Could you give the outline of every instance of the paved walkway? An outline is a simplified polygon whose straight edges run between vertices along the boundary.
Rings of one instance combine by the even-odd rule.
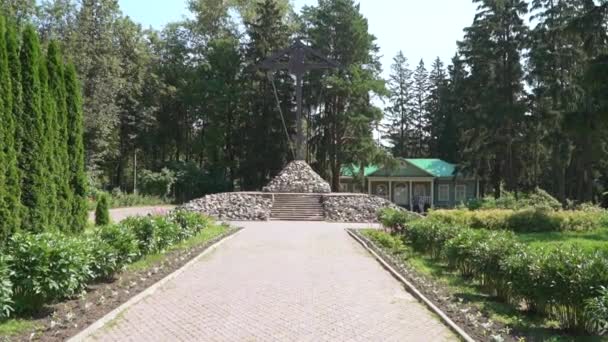
[[[109,341],[443,341],[456,339],[444,325],[413,297],[359,245],[344,230],[346,224],[275,222],[259,223],[240,223],[245,229],[153,294],[132,307],[94,335],[94,340]]]

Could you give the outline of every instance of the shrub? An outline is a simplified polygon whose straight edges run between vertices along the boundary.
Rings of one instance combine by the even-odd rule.
[[[11,280],[13,284],[15,308],[19,312],[32,312],[42,307],[44,303],[73,296],[81,292],[93,275],[89,267],[91,261],[86,244],[82,239],[70,238],[58,233],[44,233],[35,235],[18,233],[11,238],[8,247],[8,252],[12,258],[10,265],[12,271]]]
[[[428,219],[420,219],[422,220],[413,221],[408,224],[404,232],[406,239],[410,241],[415,249],[422,252],[427,253],[432,257],[436,259],[440,257],[446,242],[457,235],[462,228],[444,223],[436,220]]]
[[[136,239],[138,246],[139,255],[147,255],[155,249],[154,242],[155,244],[154,233],[154,224],[149,217],[130,217],[120,223],[133,233]]]
[[[153,252],[162,252],[168,247],[180,241],[181,231],[180,227],[178,224],[171,221],[166,218],[161,216],[149,218],[152,222],[154,231],[153,235],[154,237],[154,247]]]
[[[499,230],[505,230],[510,228],[509,223],[509,218],[515,213],[511,210],[499,209],[494,209],[490,210],[485,210],[481,211],[469,212],[470,227],[480,229]]]
[[[172,189],[172,187],[176,180],[176,176],[174,172],[164,167],[160,172],[153,172],[148,170],[144,170],[140,173],[139,178],[140,189],[142,193],[146,195],[157,196],[163,198],[169,197]]]
[[[108,195],[102,194],[99,199],[96,207],[95,214],[95,223],[97,226],[101,226],[110,224],[109,205],[109,200]]]
[[[2,254],[0,254],[0,321],[4,319],[8,318],[13,310],[12,303],[13,305],[12,297],[13,291],[12,287],[12,283],[10,279],[11,273],[9,266],[9,257]]]
[[[363,233],[375,243],[383,248],[387,249],[393,254],[402,256],[407,253],[407,248],[404,243],[402,239],[398,237],[382,231],[374,230],[368,230]]]
[[[447,260],[450,267],[459,271],[462,276],[469,277],[475,275],[474,263],[475,259],[475,246],[483,240],[487,234],[485,230],[477,230],[468,228],[457,231],[455,235],[446,241],[443,250],[443,255]]]
[[[95,234],[90,234],[85,240],[90,262],[89,267],[91,271],[93,279],[110,279],[120,268],[118,260],[119,258],[117,250],[113,248],[110,244],[100,238]]]
[[[408,222],[421,218],[418,215],[402,209],[388,207],[380,210],[378,214],[378,218],[384,227],[389,228],[394,231],[399,231],[403,229]]]
[[[536,188],[535,190],[529,193],[522,193],[516,194],[507,191],[503,191],[500,198],[495,198],[491,196],[487,196],[482,199],[477,199],[470,201],[467,205],[470,210],[489,209],[506,209],[517,210],[527,208],[533,208],[553,210],[558,210],[562,208],[562,204],[555,198],[540,188]]]
[[[556,216],[554,212],[550,212],[543,209],[526,209],[513,212],[505,218],[505,223],[506,229],[510,229],[519,232],[537,232],[556,231],[561,229],[560,218]]]
[[[587,331],[599,335],[608,335],[608,288],[603,286],[602,286],[597,297],[588,300],[585,304],[585,315],[587,323]]]
[[[109,245],[116,253],[116,259],[117,267],[119,268],[136,260],[139,256],[139,250],[138,241],[134,233],[126,225],[120,224],[122,225],[110,225],[101,227],[96,230],[96,237]]]
[[[176,210],[167,216],[167,219],[179,225],[180,229],[180,240],[184,240],[194,236],[200,232],[200,231],[209,226],[211,222],[209,218],[198,213],[193,212],[184,210]]]

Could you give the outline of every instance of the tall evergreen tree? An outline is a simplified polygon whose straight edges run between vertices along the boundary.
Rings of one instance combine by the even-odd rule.
[[[322,175],[328,176],[335,191],[339,191],[339,181],[342,165],[346,163],[360,163],[361,156],[357,151],[371,151],[355,145],[360,144],[368,145],[377,124],[383,119],[382,111],[372,104],[372,95],[386,95],[385,83],[380,77],[380,64],[378,58],[378,50],[375,37],[369,33],[367,19],[360,13],[360,7],[352,0],[321,0],[317,7],[304,7],[303,16],[307,29],[306,33],[314,48],[341,64],[344,69],[337,71],[326,71],[330,76],[324,84],[314,84],[310,87],[332,86],[323,93],[317,106],[323,109],[313,122],[315,158],[315,166]]]
[[[429,117],[429,156],[440,158],[455,163],[458,161],[453,149],[457,144],[457,129],[454,116],[449,107],[449,96],[448,77],[442,61],[438,57],[434,62],[429,77],[429,95],[427,99],[427,109]]]
[[[501,183],[504,181],[508,191],[517,189],[522,167],[528,166],[518,157],[523,156],[518,149],[525,150],[518,139],[525,128],[525,111],[523,79],[523,70],[521,62],[521,56],[525,43],[527,29],[522,18],[528,12],[527,3],[522,0],[473,0],[479,4],[479,9],[472,26],[465,30],[465,39],[460,45],[460,50],[471,70],[471,83],[478,95],[478,104],[472,116],[476,121],[468,133],[469,141],[466,157],[469,164],[480,164],[478,158],[491,159],[491,181],[496,195],[500,195]]]
[[[388,133],[386,137],[392,146],[391,151],[395,157],[409,157],[410,136],[413,125],[412,111],[413,99],[413,89],[412,72],[409,68],[408,61],[401,50],[394,58],[391,68],[392,72],[388,83],[390,106],[387,110],[388,128]]]
[[[87,180],[85,170],[85,152],[83,138],[84,130],[81,91],[80,85],[77,78],[76,70],[73,64],[68,64],[65,70],[65,78],[67,118],[69,169],[68,177],[70,182],[71,190],[73,191],[71,207],[70,223],[69,227],[74,231],[81,231],[86,227],[87,217]]]
[[[430,92],[429,76],[423,60],[421,60],[418,65],[413,74],[413,96],[412,119],[413,123],[412,132],[412,138],[410,144],[410,156],[416,158],[423,158],[428,157],[429,151],[429,133],[430,124],[429,120],[428,103]]]
[[[19,159],[19,165],[22,181],[22,203],[25,209],[22,225],[24,229],[37,232],[42,231],[47,227],[51,215],[48,204],[49,198],[48,183],[45,178],[47,166],[47,152],[45,144],[45,124],[44,111],[42,107],[43,99],[43,89],[40,79],[41,53],[38,38],[34,27],[29,25],[24,29],[23,40],[20,54],[21,76],[21,81],[23,92],[23,110],[17,122],[21,127],[22,132],[21,141],[21,149]]]
[[[8,53],[6,41],[7,36],[6,23],[4,17],[0,16],[0,122],[2,122],[0,129],[0,244],[6,240],[19,226],[20,202],[20,195],[19,178],[17,170],[17,156],[15,148],[15,120],[13,114],[13,99],[11,77],[8,60]]]
[[[49,45],[47,55],[48,87],[48,94],[51,98],[54,105],[54,117],[49,120],[50,126],[46,130],[54,140],[50,146],[52,149],[51,157],[53,161],[53,170],[55,182],[55,187],[57,199],[57,215],[55,221],[58,229],[65,230],[69,230],[69,213],[71,212],[72,196],[68,178],[69,170],[67,116],[66,91],[64,81],[63,61],[58,43],[53,40]]]

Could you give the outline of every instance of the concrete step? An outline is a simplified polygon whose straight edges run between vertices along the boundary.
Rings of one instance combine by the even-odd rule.
[[[275,195],[273,206],[271,213],[271,220],[306,221],[320,221],[324,220],[324,211],[322,201],[322,197],[318,195],[290,194],[284,194],[280,195]]]

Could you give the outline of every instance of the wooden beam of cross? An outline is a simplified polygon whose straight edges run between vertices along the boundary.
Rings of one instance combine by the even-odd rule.
[[[336,62],[328,58],[311,48],[305,45],[299,38],[290,47],[274,53],[259,64],[258,68],[270,71],[287,70],[292,74],[296,76],[296,100],[297,104],[296,119],[297,130],[296,149],[296,160],[305,160],[304,138],[302,116],[302,105],[303,77],[305,73],[312,70],[327,69],[338,69],[342,67]]]

